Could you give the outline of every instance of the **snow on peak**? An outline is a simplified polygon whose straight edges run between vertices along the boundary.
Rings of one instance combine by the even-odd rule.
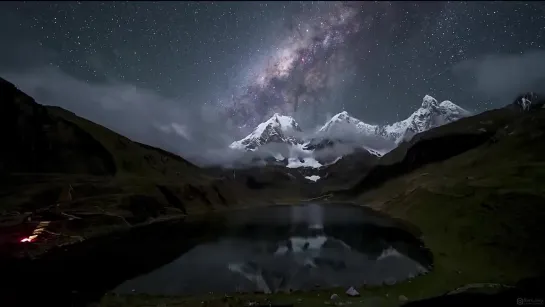
[[[252,134],[261,134],[269,127],[275,128],[279,128],[282,132],[301,131],[299,126],[293,118],[289,116],[285,116],[278,113],[276,113],[266,121],[258,125]]]
[[[448,100],[445,100],[439,104],[440,109],[442,109],[444,113],[457,114],[463,117],[471,115],[471,112],[468,111],[455,104]]]
[[[421,106],[406,119],[387,125],[374,125],[368,124],[350,115],[346,110],[332,116],[311,138],[304,140],[294,136],[303,131],[292,117],[275,113],[267,120],[259,125],[246,137],[233,143],[228,147],[246,151],[256,151],[260,146],[271,143],[280,143],[288,145],[286,152],[280,153],[272,152],[271,157],[278,161],[285,161],[288,168],[321,168],[323,161],[317,162],[315,153],[327,148],[338,149],[334,146],[338,144],[354,145],[364,140],[385,139],[392,141],[397,144],[411,139],[414,135],[425,131],[457,120],[470,115],[470,112],[447,100],[440,103],[433,97],[429,95],[424,95]],[[386,152],[376,150],[360,143],[358,148],[363,148],[371,154],[380,157]],[[527,104],[526,100],[521,99],[522,103]]]
[[[446,124],[457,120],[463,117],[469,116],[470,112],[447,100],[440,103],[438,103],[436,99],[429,95],[425,95],[423,99],[422,106],[410,115],[407,119],[379,128],[379,134],[398,143],[409,139],[415,134],[423,132],[432,128]]]
[[[282,131],[289,131],[290,129],[298,131],[301,131],[300,127],[292,117],[288,116],[281,115],[277,113],[275,113],[271,119],[274,118],[275,122],[279,124]]]
[[[435,107],[438,107],[438,103],[436,99],[429,95],[425,95],[423,99],[423,100],[421,108],[428,109]]]
[[[238,141],[233,142],[229,147],[233,149],[248,150],[252,151],[265,144],[274,142],[291,144],[299,142],[288,134],[295,132],[301,132],[301,129],[295,120],[291,117],[282,115],[276,112],[271,118],[257,126],[254,131],[244,138]]]
[[[323,125],[318,131],[319,134],[338,133],[349,132],[356,132],[361,133],[374,134],[377,127],[376,125],[372,125],[365,123],[354,117],[350,116],[347,111],[343,111],[333,116],[325,125]]]

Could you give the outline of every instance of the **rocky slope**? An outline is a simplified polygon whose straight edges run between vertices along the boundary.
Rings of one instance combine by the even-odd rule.
[[[518,96],[515,100],[509,107],[513,109],[516,109],[524,111],[529,111],[545,107],[545,99],[541,97],[536,93],[530,92]]]

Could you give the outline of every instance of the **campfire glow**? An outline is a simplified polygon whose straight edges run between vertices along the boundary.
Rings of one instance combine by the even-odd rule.
[[[44,221],[40,222],[35,230],[34,230],[32,235],[28,237],[24,238],[19,241],[22,243],[29,243],[35,241],[35,240],[38,236],[38,235],[42,233],[48,225],[49,225],[50,221]]]
[[[37,237],[37,235],[34,235],[27,237],[20,240],[21,243],[31,242],[35,240]]]

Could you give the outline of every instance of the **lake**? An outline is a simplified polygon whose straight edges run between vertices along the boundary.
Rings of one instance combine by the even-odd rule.
[[[256,292],[271,292],[314,289],[319,288],[390,284],[400,282],[428,272],[432,267],[432,256],[419,239],[397,221],[377,214],[366,208],[344,204],[307,204],[303,205],[287,205],[255,208],[210,215],[203,219],[196,218],[185,220],[192,230],[177,239],[170,237],[168,244],[187,245],[187,236],[193,236],[191,246],[186,248],[172,261],[121,283],[113,291],[119,293],[139,293],[169,295],[192,295],[209,293]],[[136,253],[131,257],[142,257]]]

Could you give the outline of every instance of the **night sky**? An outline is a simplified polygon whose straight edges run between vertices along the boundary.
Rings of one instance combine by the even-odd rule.
[[[224,147],[276,112],[294,116],[303,128],[311,129],[325,122],[330,116],[343,110],[368,123],[390,123],[405,118],[420,106],[423,96],[429,94],[440,100],[450,100],[474,113],[508,104],[520,92],[545,90],[545,3],[535,2],[309,2],[0,2],[0,76],[9,80],[44,104],[59,105],[132,138],[189,156]]]

